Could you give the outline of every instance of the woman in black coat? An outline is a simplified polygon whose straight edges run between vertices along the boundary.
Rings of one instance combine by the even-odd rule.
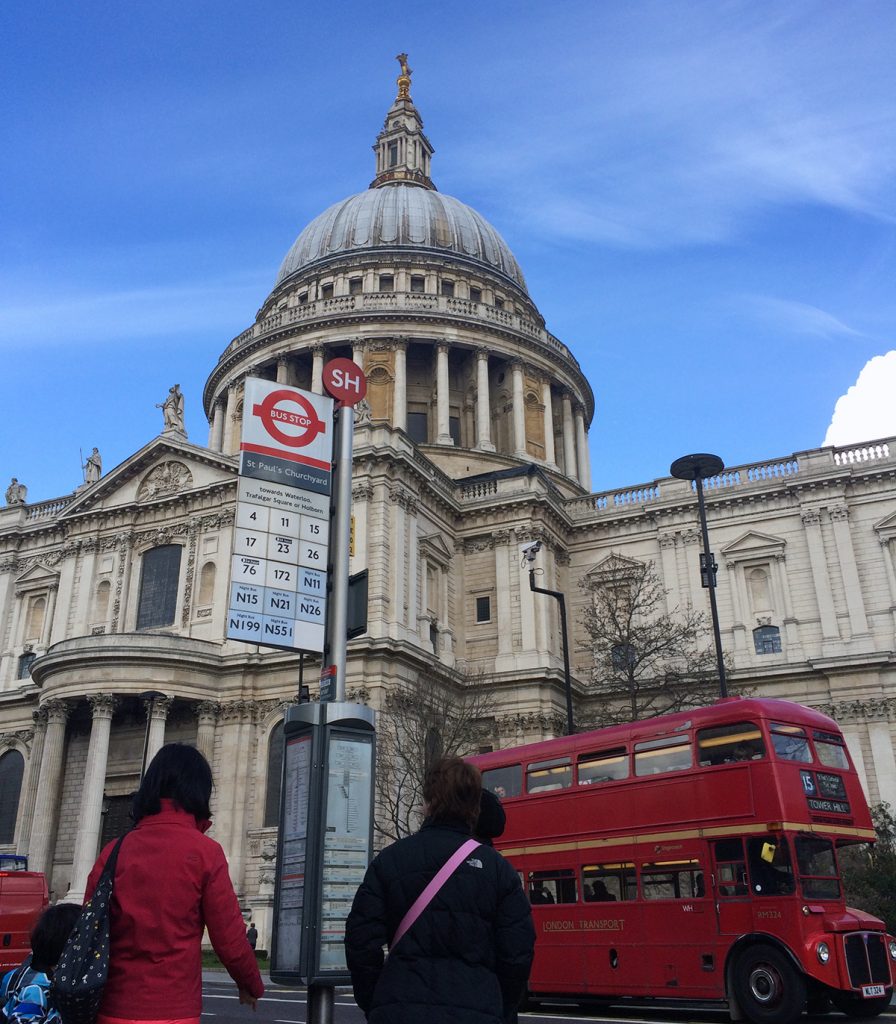
[[[490,846],[480,844],[461,863],[385,959],[383,953],[410,907],[446,862],[469,839],[480,812],[481,778],[478,769],[457,758],[444,758],[428,772],[424,786],[426,820],[419,832],[384,849],[372,862],[357,893],[347,923],[345,946],[356,1001],[371,1024],[499,1024],[512,1018],[527,981],[535,946],[530,907],[514,868]]]

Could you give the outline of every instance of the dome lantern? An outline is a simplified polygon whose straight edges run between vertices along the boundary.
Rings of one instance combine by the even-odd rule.
[[[379,134],[373,147],[376,157],[376,175],[369,188],[377,188],[399,182],[436,190],[429,175],[433,148],[423,132],[423,122],[410,96],[410,89],[412,70],[408,67],[407,54],[403,53],[396,56],[402,70],[397,80],[398,94],[386,116],[383,129]]]

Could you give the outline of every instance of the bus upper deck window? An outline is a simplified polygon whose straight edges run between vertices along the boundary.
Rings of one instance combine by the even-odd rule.
[[[483,771],[482,776],[483,787],[498,796],[501,800],[521,795],[522,789],[522,768],[521,764],[516,764]]]
[[[765,745],[758,725],[748,722],[739,722],[700,730],[697,732],[698,762],[700,766],[717,765],[745,761],[765,758]]]
[[[560,758],[530,764],[527,769],[527,777],[526,788],[528,793],[541,792],[566,788],[570,786],[572,781],[572,766],[569,758]]]
[[[688,739],[680,736],[671,736],[658,739],[645,741],[635,745],[635,775],[642,776],[684,770],[692,766],[691,745]]]
[[[770,728],[772,745],[778,758],[785,760],[803,763],[811,763],[813,759],[805,729],[795,726],[778,723],[771,723]]]
[[[623,747],[615,749],[581,756],[578,761],[577,772],[579,785],[585,785],[611,781],[627,778],[629,774],[629,762],[627,752]]]
[[[849,765],[844,739],[840,735],[819,731],[813,731],[813,739],[818,759],[824,766],[844,769],[848,769]]]

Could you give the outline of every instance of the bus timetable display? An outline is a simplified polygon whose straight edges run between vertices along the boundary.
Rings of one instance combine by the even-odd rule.
[[[332,446],[332,399],[270,381],[248,379],[245,387],[243,425],[240,453],[240,480],[231,569],[227,637],[276,647],[316,652],[323,652],[326,609]]]

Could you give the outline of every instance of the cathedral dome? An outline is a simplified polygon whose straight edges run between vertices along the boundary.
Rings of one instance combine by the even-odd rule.
[[[526,286],[521,270],[509,247],[495,228],[474,210],[457,199],[416,183],[397,182],[380,185],[336,203],[313,220],[300,234],[281,264],[276,284],[280,284],[298,272],[345,256],[380,250],[412,249],[416,251],[428,249],[441,256],[449,255],[462,262],[478,265],[503,276],[525,292]]]

